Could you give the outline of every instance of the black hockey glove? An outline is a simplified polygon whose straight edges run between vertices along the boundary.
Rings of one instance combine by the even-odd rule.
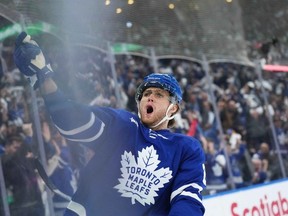
[[[37,89],[44,81],[46,78],[51,77],[54,73],[50,65],[46,61],[41,49],[35,41],[31,40],[31,36],[24,32],[22,32],[16,39],[15,45],[14,56],[13,54],[15,64],[19,69],[22,74],[26,77],[33,89]]]

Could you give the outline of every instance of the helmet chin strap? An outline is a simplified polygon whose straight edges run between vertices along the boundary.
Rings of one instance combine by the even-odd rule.
[[[151,128],[155,128],[159,126],[161,124],[166,121],[168,121],[174,118],[176,116],[174,115],[173,115],[169,117],[168,114],[168,113],[173,106],[175,104],[171,103],[168,107],[166,111],[166,113],[164,117],[161,119],[163,120],[161,120],[155,125],[151,126]]]
[[[168,113],[173,106],[175,104],[171,103],[170,104],[167,109],[166,112],[165,116],[155,125],[151,126],[151,128],[155,128],[157,127],[164,122],[168,120],[168,121],[174,118],[176,116],[174,115],[173,115],[169,117],[168,114]],[[141,120],[141,115],[139,111],[139,102],[137,102],[138,112],[138,116]]]

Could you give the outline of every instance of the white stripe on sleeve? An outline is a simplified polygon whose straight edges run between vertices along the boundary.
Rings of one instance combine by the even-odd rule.
[[[67,138],[68,140],[82,142],[91,142],[99,138],[103,132],[104,130],[105,125],[102,121],[101,126],[101,127],[98,133],[94,136],[89,138],[83,139],[75,139]]]
[[[96,118],[94,113],[91,113],[91,116],[89,122],[77,128],[67,131],[60,128],[56,125],[55,125],[61,134],[65,135],[67,136],[72,135],[83,132],[84,131],[90,128],[94,123]]]
[[[203,189],[201,186],[195,183],[190,183],[192,184],[184,185],[176,190],[172,192],[170,200],[171,201],[178,195],[185,195],[185,193],[191,193],[189,192],[185,192],[184,190],[189,187],[192,187],[198,189],[198,192],[202,191]],[[189,196],[193,198],[195,197]],[[198,197],[197,194],[196,196]]]

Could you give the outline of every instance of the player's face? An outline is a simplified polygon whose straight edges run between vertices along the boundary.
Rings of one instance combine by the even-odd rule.
[[[159,122],[165,117],[167,109],[170,104],[169,98],[170,100],[169,92],[166,91],[162,89],[158,88],[151,87],[151,88],[146,89],[143,93],[139,106],[139,110],[142,122],[147,126],[150,127],[157,124]],[[168,123],[167,121],[155,128],[156,130],[163,129],[167,128]],[[175,111],[174,107],[169,111],[168,115],[170,116]],[[177,106],[175,105],[175,106],[177,110]]]

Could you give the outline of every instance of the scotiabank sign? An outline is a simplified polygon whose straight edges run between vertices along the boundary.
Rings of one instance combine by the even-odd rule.
[[[288,179],[285,180],[277,181],[266,184],[261,185],[247,188],[240,190],[234,190],[236,191],[210,196],[205,196],[203,200],[206,211],[205,216],[288,216]]]

